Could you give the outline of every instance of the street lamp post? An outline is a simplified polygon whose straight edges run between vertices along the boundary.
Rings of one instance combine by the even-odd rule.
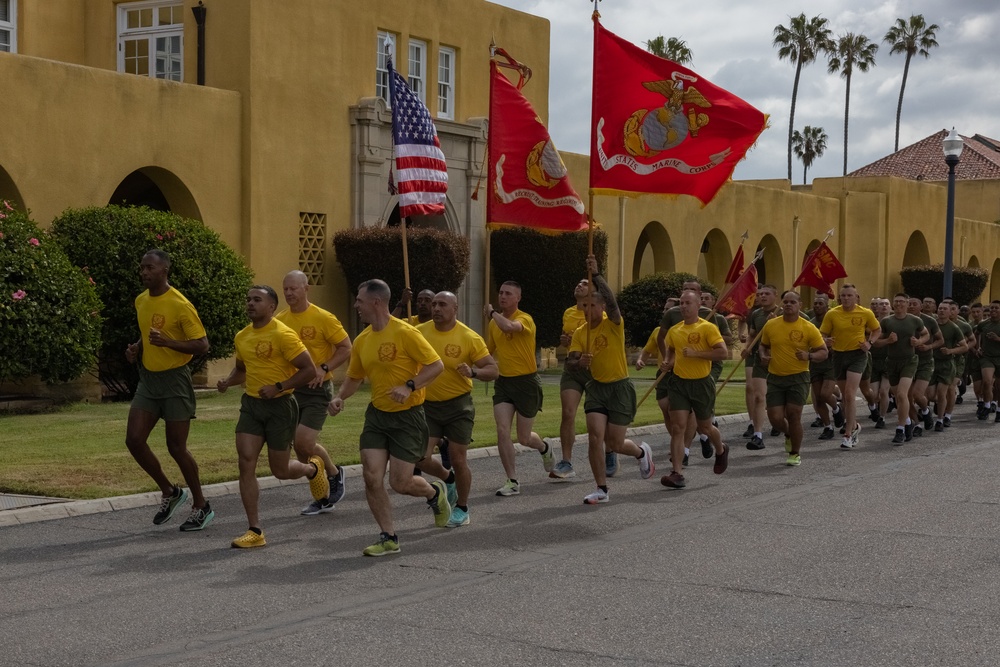
[[[944,260],[943,297],[948,298],[952,297],[953,278],[953,247],[954,225],[955,173],[955,169],[959,162],[964,145],[962,138],[958,135],[953,127],[951,131],[942,142],[946,163],[949,168],[947,202],[945,252]]]

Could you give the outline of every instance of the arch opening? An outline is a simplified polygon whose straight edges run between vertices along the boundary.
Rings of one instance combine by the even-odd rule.
[[[669,234],[659,221],[651,221],[645,226],[637,239],[633,255],[632,281],[634,281],[647,275],[664,272],[672,272],[676,271],[674,252]]]
[[[173,173],[160,167],[148,166],[132,172],[121,181],[109,199],[108,205],[131,206],[145,206],[157,210],[175,213],[183,217],[201,221],[202,217],[194,197],[186,185]]]
[[[707,280],[721,289],[733,258],[733,253],[728,238],[719,228],[713,228],[707,233],[702,242],[698,257],[698,266],[697,273],[698,277]]]
[[[929,249],[924,235],[918,230],[912,233],[906,245],[902,263],[902,267],[922,265],[930,265],[930,260]]]
[[[22,211],[26,211],[27,208],[20,192],[9,173],[0,165],[0,200],[8,200],[12,206]]]
[[[763,237],[758,245],[756,252],[763,250],[763,255],[756,265],[758,272],[758,281],[762,284],[772,284],[781,292],[786,286],[782,251],[776,238],[772,234],[768,234]]]

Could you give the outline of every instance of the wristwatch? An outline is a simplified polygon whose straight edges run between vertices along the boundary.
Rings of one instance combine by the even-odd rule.
[[[416,391],[415,383],[412,379],[405,381],[405,385],[412,391]]]
[[[320,363],[320,367],[324,372],[328,372],[330,371],[329,367],[326,363],[322,363],[321,365]]]
[[[276,382],[275,385],[274,385],[278,392],[282,392],[284,391],[283,386],[281,382]]]
[[[475,367],[470,367],[471,371],[471,378],[476,378],[477,376],[477,372]]]

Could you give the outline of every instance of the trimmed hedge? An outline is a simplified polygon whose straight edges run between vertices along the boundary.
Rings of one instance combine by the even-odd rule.
[[[625,323],[626,343],[633,346],[644,346],[651,332],[660,324],[663,308],[669,295],[679,297],[684,281],[699,280],[703,290],[718,296],[718,289],[711,283],[692,274],[675,272],[651,274],[640,279],[623,288],[617,296]]]
[[[0,200],[0,382],[38,375],[48,383],[73,380],[87,372],[94,364],[100,343],[101,304],[91,278],[72,264],[61,246],[40,230],[26,213],[15,210],[7,200]]]
[[[919,298],[931,297],[940,302],[943,295],[943,264],[904,267],[899,272],[904,291],[912,296]],[[953,271],[953,281],[952,298],[960,304],[966,305],[978,301],[987,284],[989,277],[988,271],[984,268],[954,266]]]
[[[117,399],[133,396],[138,379],[135,367],[125,362],[124,347],[140,338],[133,301],[144,289],[139,277],[138,267],[142,256],[150,249],[159,248],[170,254],[172,265],[169,281],[189,299],[196,308],[205,327],[211,347],[206,357],[192,359],[191,366],[196,370],[209,360],[228,358],[234,353],[234,335],[247,324],[245,309],[246,292],[253,283],[253,273],[238,254],[224,243],[218,234],[200,222],[144,207],[107,206],[66,211],[52,223],[52,235],[60,242],[73,263],[86,269],[97,283],[98,293],[105,306],[99,372],[101,380]]]
[[[367,280],[378,278],[388,283],[393,295],[391,308],[402,292],[405,286],[402,247],[402,232],[399,226],[387,227],[366,227],[340,231],[333,235],[333,243],[339,263],[345,275],[350,293],[355,294],[359,284]],[[470,263],[470,247],[468,238],[451,232],[432,228],[407,227],[407,242],[410,282],[414,295],[424,289],[457,292],[469,271]]]
[[[588,248],[588,232],[545,234],[527,228],[511,227],[491,231],[491,299],[495,300],[496,292],[504,281],[513,280],[522,286],[521,310],[531,314],[536,326],[536,343],[538,347],[558,346],[562,323],[562,315],[566,308],[575,305],[573,290],[580,280],[586,278],[585,262]],[[603,274],[607,263],[607,234],[597,229],[594,233],[594,253]]]

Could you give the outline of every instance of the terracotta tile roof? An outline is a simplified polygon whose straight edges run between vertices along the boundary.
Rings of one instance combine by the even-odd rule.
[[[948,176],[948,168],[942,152],[942,142],[947,134],[947,130],[943,130],[848,174],[848,176],[893,176],[915,180],[945,181]],[[956,168],[956,179],[961,180],[992,179],[1000,179],[1000,140],[992,139],[977,134],[972,138],[961,136],[965,143],[960,162]]]

